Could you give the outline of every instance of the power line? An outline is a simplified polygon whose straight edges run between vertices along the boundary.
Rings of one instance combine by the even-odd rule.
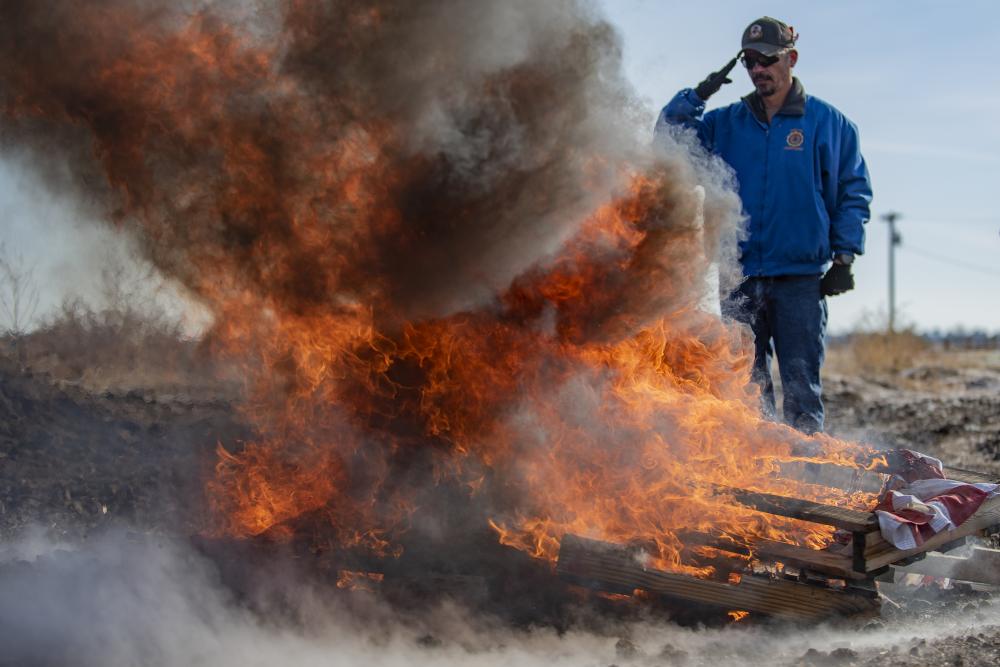
[[[914,247],[909,244],[899,246],[904,250],[925,258],[947,264],[970,271],[974,271],[993,276],[1000,277],[1000,272],[995,269],[949,257]]]

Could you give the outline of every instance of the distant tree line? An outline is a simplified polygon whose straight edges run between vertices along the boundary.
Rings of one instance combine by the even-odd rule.
[[[923,334],[923,337],[935,345],[947,349],[1000,349],[1000,333],[991,333],[980,329],[968,330],[962,327],[958,327],[952,330],[946,331],[935,329]]]
[[[1000,332],[990,332],[980,329],[968,329],[960,326],[950,330],[944,330],[936,328],[925,332],[918,332],[911,329],[895,334],[882,334],[888,337],[904,335],[921,339],[936,348],[947,350],[1000,350]],[[871,336],[873,332],[850,332],[841,334],[830,335],[827,342],[832,346],[841,346],[850,345],[860,336]]]

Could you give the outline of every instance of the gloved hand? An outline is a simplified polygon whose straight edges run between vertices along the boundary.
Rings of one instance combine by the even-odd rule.
[[[727,76],[735,66],[738,60],[739,54],[734,58],[718,71],[712,73],[703,81],[696,86],[694,91],[699,98],[703,101],[707,101],[709,97],[717,92],[723,84],[731,83],[731,79]]]
[[[839,295],[854,288],[854,279],[851,270],[851,266],[846,264],[834,263],[821,280],[820,285],[822,296],[828,296]]]

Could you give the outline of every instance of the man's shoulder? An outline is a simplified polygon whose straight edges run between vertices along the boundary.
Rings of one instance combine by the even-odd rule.
[[[805,94],[806,114],[811,113],[823,120],[828,120],[832,122],[850,122],[846,115],[831,103],[824,99],[811,94]]]
[[[836,114],[843,115],[836,106],[824,99],[815,95],[807,93],[805,96],[806,105],[817,109],[821,109]]]

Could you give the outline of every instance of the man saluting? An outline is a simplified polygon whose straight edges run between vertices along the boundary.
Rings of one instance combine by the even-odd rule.
[[[806,433],[822,431],[824,420],[820,376],[827,319],[826,297],[854,289],[851,265],[856,255],[862,254],[872,192],[867,167],[860,152],[857,127],[829,103],[807,94],[792,70],[798,59],[795,31],[783,22],[766,16],[750,24],[743,33],[741,52],[732,60],[693,89],[683,89],[664,107],[656,124],[657,134],[678,126],[693,128],[704,147],[722,157],[735,171],[744,212],[748,219],[748,236],[740,244],[740,258],[745,280],[723,305],[723,313],[749,325],[756,337],[753,380],[761,386],[763,412],[770,418],[776,413],[770,367],[773,354],[777,355],[784,394],[784,421]],[[726,82],[739,57],[756,89],[737,103],[705,113],[705,102]]]

